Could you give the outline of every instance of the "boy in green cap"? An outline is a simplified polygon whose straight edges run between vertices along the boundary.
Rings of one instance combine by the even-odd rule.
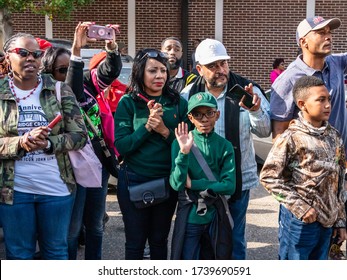
[[[231,143],[214,132],[214,126],[219,117],[220,113],[217,109],[217,100],[210,94],[203,91],[192,96],[188,102],[188,118],[195,127],[193,131],[188,132],[188,125],[182,121],[175,130],[176,138],[172,145],[172,167],[170,179],[170,183],[173,189],[179,192],[178,205],[173,236],[171,259],[184,259],[188,260],[207,259],[231,259],[231,226],[229,222],[230,233],[225,232],[223,236],[214,234],[217,225],[219,234],[224,231],[218,226],[228,226],[225,222],[218,224],[220,220],[220,203],[210,203],[204,197],[203,193],[213,194],[219,198],[224,195],[232,195],[235,190],[235,171],[234,150]],[[200,164],[191,150],[194,143],[197,147],[216,179],[215,181],[209,180]],[[205,210],[201,210],[202,205],[206,206]],[[222,240],[224,246],[219,246]]]

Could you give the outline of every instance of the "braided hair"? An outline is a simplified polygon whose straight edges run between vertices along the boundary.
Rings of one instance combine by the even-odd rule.
[[[18,40],[16,39],[23,38],[28,38],[36,40],[34,36],[30,34],[26,33],[17,33],[9,38],[4,44],[3,49],[6,54],[10,49],[14,42]]]

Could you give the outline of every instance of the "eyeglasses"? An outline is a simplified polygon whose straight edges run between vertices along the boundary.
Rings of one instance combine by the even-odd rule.
[[[148,52],[147,52],[141,57],[139,61],[140,61],[145,58],[147,57],[154,58],[158,57],[159,56],[163,58],[167,58],[167,56],[168,58],[167,53],[165,53],[157,51],[150,51]]]
[[[58,68],[55,68],[54,70],[59,72],[61,74],[66,74],[68,70],[68,67],[62,67]]]
[[[217,111],[211,110],[213,111],[209,111],[205,113],[195,112],[190,113],[190,115],[191,115],[197,120],[202,120],[205,115],[207,119],[208,118],[212,118],[216,115]]]
[[[27,56],[32,55],[34,59],[37,59],[43,56],[44,52],[45,51],[40,50],[36,50],[32,52],[24,48],[14,48],[14,49],[7,51],[11,53],[15,53],[21,56],[22,57],[29,57]]]

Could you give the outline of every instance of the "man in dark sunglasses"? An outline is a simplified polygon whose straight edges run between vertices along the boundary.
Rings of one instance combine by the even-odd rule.
[[[181,41],[175,37],[169,37],[164,39],[161,45],[161,51],[167,54],[168,59],[169,63],[170,78],[169,85],[171,88],[175,89],[180,93],[182,89],[195,80],[196,76],[195,74],[191,74],[186,70],[181,67],[182,61],[182,57],[183,53]]]

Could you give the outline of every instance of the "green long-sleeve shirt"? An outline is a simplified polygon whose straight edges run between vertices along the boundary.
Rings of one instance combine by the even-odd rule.
[[[176,139],[172,145],[172,167],[170,179],[170,183],[173,189],[177,191],[183,191],[186,186],[186,180],[188,173],[192,181],[191,190],[199,192],[208,189],[212,189],[215,193],[225,195],[231,195],[234,193],[236,184],[235,169],[234,150],[231,143],[214,132],[207,135],[200,133],[195,129],[191,132],[193,133],[194,141],[208,164],[217,181],[209,181],[206,176],[191,150],[189,154],[184,154],[180,152],[180,148]],[[215,211],[214,207],[209,207],[206,214],[203,216],[196,215],[196,205],[193,205],[188,218],[188,223],[201,224],[206,224],[211,222]]]
[[[169,136],[166,140],[159,134],[155,132],[149,132],[145,127],[149,114],[149,110],[144,102],[135,101],[128,93],[121,98],[115,114],[115,145],[118,151],[124,158],[125,163],[137,174],[144,176],[156,178],[159,177],[169,176],[171,168],[171,146],[172,142],[175,138],[174,130],[177,126],[179,122],[187,120],[187,101],[181,98],[179,104],[170,104],[169,99],[164,96],[152,98],[163,105],[163,120],[166,126],[171,131]]]

